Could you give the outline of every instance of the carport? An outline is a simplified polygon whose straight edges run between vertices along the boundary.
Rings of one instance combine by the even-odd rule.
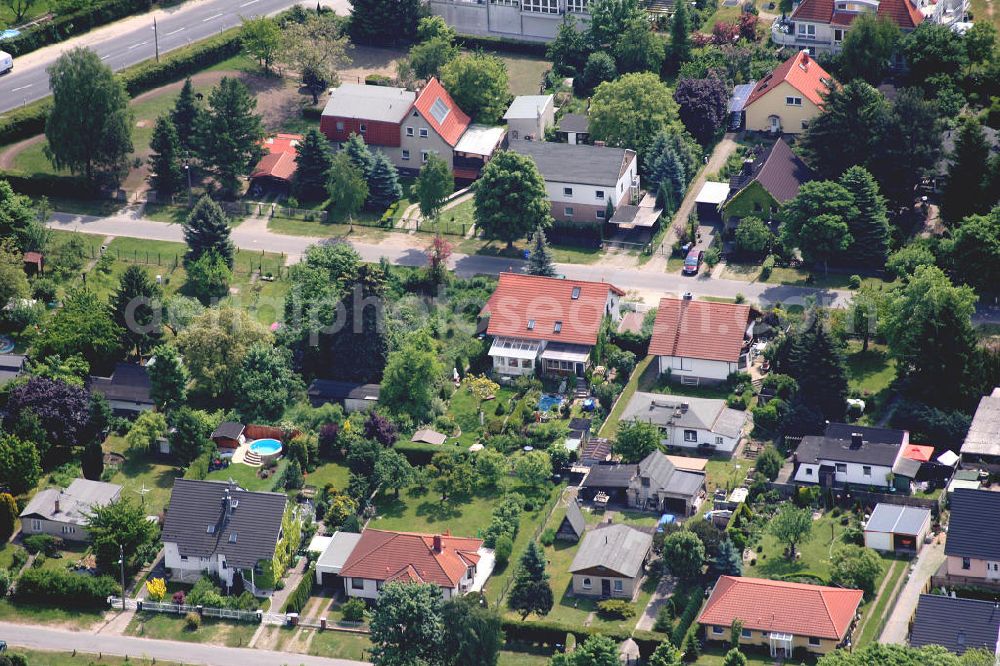
[[[360,533],[338,532],[334,533],[322,555],[317,559],[315,572],[317,584],[336,589],[339,585],[339,576],[344,564],[362,537]]]
[[[720,205],[725,202],[729,194],[730,190],[729,184],[720,182],[706,181],[699,192],[695,200],[699,222],[704,223],[721,222],[721,218]]]

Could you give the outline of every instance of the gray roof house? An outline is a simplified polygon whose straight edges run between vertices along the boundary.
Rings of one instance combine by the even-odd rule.
[[[235,572],[240,571],[249,590],[257,592],[253,576],[260,573],[258,564],[273,559],[277,545],[283,536],[282,525],[288,497],[280,493],[246,491],[233,482],[191,480],[179,478],[175,481],[161,536],[165,552],[165,564],[178,582],[195,582],[205,573],[217,574],[229,587],[233,584]]]
[[[740,441],[746,421],[746,412],[729,408],[724,400],[675,396],[642,392],[636,392],[629,401],[622,415],[622,421],[638,420],[650,423],[658,427],[661,434],[661,443],[668,448],[683,448],[700,450],[711,453],[732,453]]]
[[[794,477],[794,482],[819,485],[825,487],[839,487],[850,484],[888,488],[890,485],[901,491],[908,492],[912,481],[920,467],[920,462],[903,457],[903,452],[909,441],[908,431],[862,426],[851,424],[832,423],[827,425],[824,435],[810,435],[803,437],[792,457],[797,466]]]
[[[26,356],[18,354],[0,354],[0,388],[17,378],[23,371],[26,361]]]
[[[645,563],[650,555],[652,547],[652,534],[621,524],[606,524],[586,532],[580,544],[569,570],[573,577],[573,591],[575,595],[607,597],[633,598],[639,586]]]
[[[32,499],[20,514],[23,535],[48,534],[68,540],[79,541],[89,541],[90,536],[86,529],[87,517],[95,508],[109,504],[120,497],[122,489],[120,485],[77,478],[66,489],[50,488],[39,491]]]
[[[1000,579],[1000,532],[997,528],[997,517],[1000,513],[1000,493],[987,490],[957,489],[952,494],[949,507],[951,511],[945,548],[947,574],[955,583],[986,584],[996,587]]]
[[[600,464],[592,466],[582,485],[585,494],[592,497],[601,491],[633,508],[651,511],[671,511],[685,516],[692,514],[704,497],[706,476],[703,472],[679,470],[662,452],[654,451],[637,464]]]
[[[535,141],[520,141],[511,144],[510,149],[515,152],[532,157],[546,182],[574,183],[614,187],[636,159],[636,151],[613,147],[579,144],[575,145]]]
[[[589,118],[586,114],[572,113],[567,113],[560,118],[558,126],[558,132],[565,137],[567,143],[571,144],[587,143],[589,136]]]
[[[394,87],[347,83],[343,83],[333,91],[321,115],[376,121],[398,123],[406,116],[417,97],[416,92]]]
[[[137,414],[154,408],[154,402],[151,397],[151,383],[146,367],[129,363],[118,363],[110,377],[89,376],[88,387],[92,393],[100,393],[107,399],[114,413],[119,414]]]
[[[928,594],[922,594],[919,599],[911,631],[909,645],[916,647],[927,645],[939,645],[954,653],[961,655],[968,649],[984,649],[1000,657],[1000,605],[992,601]]]
[[[579,505],[575,499],[569,502],[566,513],[556,533],[556,539],[564,540],[577,541],[582,537],[586,529],[586,522]]]
[[[1000,386],[992,391],[991,395],[982,397],[974,416],[971,425],[961,448],[961,459],[963,467],[973,467],[984,466],[991,471],[1000,472]]]
[[[317,407],[325,403],[337,403],[343,405],[348,412],[366,410],[377,404],[380,392],[380,384],[362,384],[354,382],[334,380],[316,379],[308,386],[307,395],[312,405]]]
[[[554,124],[555,107],[554,102],[554,95],[520,95],[515,97],[503,117],[507,123],[509,136],[511,140],[533,139],[539,141],[543,141],[546,129]]]

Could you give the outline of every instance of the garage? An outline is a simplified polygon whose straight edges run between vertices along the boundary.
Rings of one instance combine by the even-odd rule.
[[[879,503],[872,513],[864,528],[865,545],[877,551],[888,553],[915,554],[919,551],[930,529],[931,519],[931,510],[923,508],[883,503]]]
[[[335,589],[340,586],[339,577],[341,569],[361,538],[360,533],[342,532],[337,531],[329,540],[325,549],[316,562],[316,581],[318,585]]]

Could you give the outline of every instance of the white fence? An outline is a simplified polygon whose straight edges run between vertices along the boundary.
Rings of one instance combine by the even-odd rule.
[[[261,611],[250,611],[158,602],[128,598],[124,600],[124,608],[128,610],[137,610],[178,614],[193,612],[209,617],[273,625],[283,625],[291,623],[288,615],[281,613],[273,613]],[[122,608],[123,600],[117,597],[109,597],[108,601],[111,608]]]

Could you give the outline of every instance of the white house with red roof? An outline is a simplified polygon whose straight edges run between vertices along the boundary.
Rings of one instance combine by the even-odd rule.
[[[955,11],[955,0],[948,0],[949,10],[945,12],[935,9],[936,3],[931,0],[801,0],[794,8],[789,18],[777,18],[772,26],[772,38],[775,43],[807,50],[813,57],[820,53],[839,52],[845,37],[857,17],[863,14],[872,14],[889,20],[896,24],[903,33],[912,32],[925,18],[925,13],[934,20],[945,22],[945,18],[964,15],[964,11]],[[928,7],[923,12],[918,2],[922,2]],[[959,5],[964,5],[966,0],[959,0]],[[945,5],[947,0],[939,0],[940,4]]]
[[[432,77],[418,93],[399,88],[356,84],[344,84],[333,90],[321,117],[320,128],[328,139],[336,143],[346,141],[352,133],[360,135],[368,145],[381,149],[398,168],[412,172],[418,171],[433,153],[451,165],[456,178],[470,180],[477,178],[482,168],[495,151],[506,145],[506,130],[502,127],[490,127],[473,124],[469,116],[462,111],[439,81]]]
[[[385,583],[396,581],[435,584],[441,588],[443,597],[447,599],[481,589],[492,572],[495,561],[493,551],[484,547],[482,539],[455,537],[447,533],[435,535],[372,529],[366,529],[355,543],[350,544],[350,552],[338,570],[347,596],[375,600]]]
[[[539,362],[543,374],[582,376],[589,365],[592,348],[596,344],[605,318],[615,322],[620,320],[620,299],[626,292],[608,283],[570,280],[504,272],[500,274],[498,286],[480,313],[480,321],[486,323],[485,332],[494,338],[489,353],[493,361],[494,376],[505,378],[533,374]]]
[[[799,134],[807,128],[810,121],[820,114],[823,104],[823,96],[827,94],[834,79],[804,50],[798,52],[756,83],[744,106],[746,129],[777,134]]]
[[[853,629],[863,595],[861,590],[830,587],[755,578],[722,576],[717,582],[698,620],[704,628],[707,641],[730,642],[732,621],[741,620],[743,629],[739,641],[741,645],[754,645],[769,648],[772,657],[791,658],[795,649],[800,648],[818,654],[825,654],[845,644]]]
[[[648,353],[657,356],[660,375],[669,373],[672,380],[689,385],[710,384],[724,382],[732,372],[746,371],[747,363],[745,349],[749,341],[753,312],[749,305],[699,301],[688,298],[675,298],[667,297],[660,300],[649,347]]]

